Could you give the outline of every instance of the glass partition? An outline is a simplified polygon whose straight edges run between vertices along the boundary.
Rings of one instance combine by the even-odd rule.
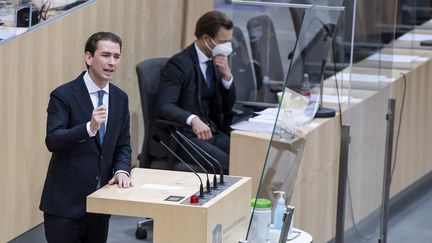
[[[245,171],[254,163],[262,164],[262,171],[251,173],[254,198],[264,198],[273,202],[272,209],[274,213],[278,200],[277,190],[285,192],[285,203],[295,206],[294,227],[307,231],[313,236],[314,242],[328,242],[335,239],[336,216],[340,209],[344,209],[344,242],[367,242],[379,237],[386,134],[386,117],[389,97],[400,99],[402,93],[400,88],[405,74],[426,60],[412,48],[401,48],[395,39],[414,28],[402,20],[399,9],[402,3],[391,1],[297,1],[239,1],[231,0],[229,4],[218,6],[232,17],[235,24],[233,43],[235,55],[231,57],[231,65],[237,88],[240,94],[237,106],[254,115],[250,118],[235,124],[232,128],[247,131],[247,139],[266,138],[266,143],[259,143],[266,148],[265,156],[247,161]],[[342,124],[350,124],[347,184],[345,205],[337,207],[338,183]],[[245,237],[252,242],[255,238],[255,225],[263,213],[262,204],[253,208],[250,227]],[[324,119],[316,118],[322,107],[333,109],[337,116]],[[270,239],[278,231],[271,228]],[[241,133],[235,132],[231,136],[238,137]],[[267,135],[255,135],[263,132]]]
[[[231,16],[236,26],[234,32],[233,44],[235,55],[231,57],[231,67],[239,97],[238,102],[245,110],[253,112],[253,117],[236,125],[232,128],[256,133],[264,132],[267,139],[263,144],[267,149],[265,156],[254,161],[262,165],[259,175],[252,171],[253,189],[252,193],[254,198],[263,198],[273,202],[273,212],[278,201],[275,191],[284,191],[286,203],[294,205],[299,216],[294,216],[294,225],[313,234],[315,242],[322,242],[331,238],[330,231],[320,232],[318,224],[333,225],[332,218],[320,217],[318,201],[312,198],[334,193],[338,188],[326,188],[330,191],[319,192],[319,180],[330,180],[330,184],[336,177],[326,169],[320,169],[337,165],[337,157],[332,157],[330,161],[316,161],[316,150],[322,145],[319,137],[316,133],[316,127],[321,125],[321,121],[315,121],[314,117],[321,107],[330,108],[339,111],[337,88],[327,87],[327,83],[336,83],[328,78],[338,72],[345,73],[351,59],[337,58],[346,56],[345,50],[350,50],[349,46],[337,45],[336,41],[345,34],[344,23],[346,16],[342,0],[320,1],[312,1],[306,5],[303,1],[232,1],[230,5],[218,6]],[[259,222],[262,218],[263,211],[260,205],[252,203],[252,212],[251,223],[245,238],[250,242],[263,242],[257,232]],[[329,137],[338,137],[339,129],[338,123],[334,123],[328,132]],[[278,242],[278,231],[272,228],[269,232],[270,242]],[[349,88],[341,92],[346,96],[345,110],[349,103]],[[309,180],[311,174],[322,173],[318,179]],[[332,150],[338,149],[339,144],[332,138]],[[311,140],[308,154],[306,154],[309,139]],[[247,135],[252,139],[262,135]],[[303,204],[302,201],[310,199],[309,203]],[[250,74],[246,75],[244,70],[249,70]]]
[[[400,50],[393,47],[394,41],[401,33],[401,29],[396,28],[401,24],[399,12],[399,3],[394,1],[358,1],[353,54],[355,60],[357,50],[362,57],[354,62],[350,73],[351,78],[348,84],[351,88],[350,93],[351,101],[346,111],[341,114],[341,119],[344,124],[350,124],[350,140],[348,158],[347,185],[345,205],[345,215],[344,242],[377,242],[380,232],[380,217],[382,201],[386,132],[386,117],[389,98],[393,97],[393,88],[399,84],[401,77],[400,72],[407,72],[411,69],[414,60],[409,50]],[[368,26],[362,26],[365,22]],[[363,49],[368,51],[363,53]]]
[[[92,0],[0,0],[0,43],[21,34],[25,32],[30,28],[36,27],[46,21],[62,15],[74,8],[86,2],[92,2]]]

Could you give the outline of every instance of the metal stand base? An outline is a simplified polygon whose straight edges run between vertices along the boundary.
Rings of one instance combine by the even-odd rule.
[[[318,109],[316,113],[315,118],[330,118],[335,116],[336,115],[336,111],[334,109],[321,107],[321,108]]]

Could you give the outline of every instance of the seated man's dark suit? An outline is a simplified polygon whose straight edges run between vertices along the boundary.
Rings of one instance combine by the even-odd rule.
[[[51,94],[48,109],[46,145],[48,149],[52,154],[40,203],[40,208],[45,214],[70,219],[79,219],[86,213],[86,197],[97,189],[98,181],[102,187],[113,177],[113,173],[119,170],[130,172],[131,161],[130,134],[130,121],[127,94],[109,82],[109,110],[106,131],[102,144],[98,135],[90,137],[86,128],[86,124],[92,117],[93,105],[83,79],[83,73],[78,78],[55,89]],[[62,234],[62,232],[47,232],[51,233]]]
[[[194,43],[182,51],[171,58],[161,72],[161,80],[157,104],[157,108],[159,117],[171,121],[185,125],[184,131],[187,136],[219,161],[224,168],[224,172],[228,173],[229,153],[229,137],[222,132],[223,125],[227,123],[227,119],[229,119],[231,110],[236,98],[234,82],[228,90],[223,86],[221,75],[217,67],[213,66],[213,84],[209,88],[205,81],[204,76],[200,68],[196,49]],[[208,141],[198,139],[193,132],[191,127],[186,125],[186,121],[191,114],[198,115],[200,119],[209,126],[214,137]]]

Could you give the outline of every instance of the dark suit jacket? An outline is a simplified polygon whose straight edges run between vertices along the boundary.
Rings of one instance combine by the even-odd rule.
[[[198,115],[202,113],[201,86],[206,84],[200,68],[198,58],[194,44],[192,44],[185,49],[171,58],[161,71],[161,80],[157,105],[157,109],[159,113],[159,117],[182,124],[185,124],[188,117],[192,114]],[[220,131],[225,121],[228,117],[236,98],[235,93],[235,87],[234,82],[228,90],[223,86],[221,74],[216,66],[215,69],[215,81],[216,93],[213,100],[210,105],[210,110],[209,117],[214,123]]]
[[[47,135],[45,140],[48,150],[52,153],[40,204],[40,209],[46,213],[67,218],[78,218],[85,214],[86,208],[86,196],[95,191],[100,176],[102,186],[107,183],[115,171],[120,170],[130,172],[131,160],[130,135],[130,121],[127,94],[111,83],[109,89],[109,114],[103,146],[99,140],[99,136],[89,137],[85,124],[90,121],[93,108],[89,94],[83,79],[83,73],[76,79],[57,88],[51,93],[47,113]]]

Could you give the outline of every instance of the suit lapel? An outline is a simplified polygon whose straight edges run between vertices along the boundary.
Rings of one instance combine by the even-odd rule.
[[[73,95],[79,105],[81,110],[82,110],[82,118],[81,118],[83,122],[87,122],[91,119],[92,113],[94,108],[90,97],[89,92],[84,82],[83,76],[84,72],[81,76],[76,79],[74,86],[73,85],[74,89]],[[102,147],[101,143],[98,132],[95,136],[95,138],[100,149]],[[105,136],[106,138],[106,133]]]
[[[203,79],[202,70],[201,72],[200,64],[198,59],[198,55],[196,51],[194,43],[192,43],[187,49],[192,59],[194,64],[195,74],[197,78],[197,85],[196,83],[197,91],[197,101],[199,105],[200,108],[201,106],[201,86],[203,82],[206,82]]]
[[[203,82],[205,82],[202,77],[202,73],[199,64],[195,64],[195,70],[197,78],[197,99],[199,106],[200,108],[201,106],[201,93]]]
[[[75,82],[73,95],[80,107],[82,111],[82,120],[84,121],[88,121],[91,117],[92,112],[94,108],[88,91],[83,79],[81,75]]]

